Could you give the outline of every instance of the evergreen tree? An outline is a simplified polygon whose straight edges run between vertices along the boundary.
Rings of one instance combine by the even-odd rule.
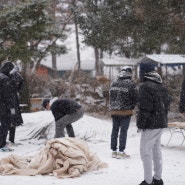
[[[88,0],[86,3],[86,14],[80,17],[80,26],[83,31],[85,37],[84,41],[89,45],[100,48],[104,51],[114,52],[121,55],[125,55],[127,57],[135,57],[146,54],[161,53],[161,51],[171,53],[184,53],[184,42],[185,6],[184,0],[160,0],[156,1],[152,0],[103,0],[105,1],[97,0]],[[168,50],[161,50],[164,44],[168,46]]]
[[[132,30],[134,24],[138,21],[133,15],[132,5],[132,1],[128,0],[116,0],[118,1],[110,0],[98,1],[88,0],[85,7],[86,9],[86,14],[79,17],[79,21],[80,23],[80,27],[83,31],[85,38],[84,40],[87,44],[100,49],[102,51],[108,51],[111,55],[113,51],[120,55],[124,55],[127,57],[131,57],[131,50],[133,46],[133,39],[130,37],[133,36]]]
[[[11,4],[6,6],[4,4],[3,9],[0,13],[0,57],[2,62],[7,56],[11,56],[13,60],[19,60],[23,63],[22,70],[23,76],[26,81],[27,75],[27,70],[29,66],[31,60],[39,61],[51,51],[55,51],[55,53],[65,53],[65,46],[59,46],[55,44],[58,38],[65,39],[65,35],[59,29],[54,26],[54,22],[52,18],[48,12],[48,7],[47,0],[28,0],[30,1],[20,2],[19,4],[12,6]],[[29,93],[27,84],[26,82],[24,88],[23,92],[24,97],[23,103],[30,105],[29,98]]]

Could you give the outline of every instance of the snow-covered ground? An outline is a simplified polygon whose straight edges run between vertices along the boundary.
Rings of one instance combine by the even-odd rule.
[[[101,170],[84,173],[80,177],[76,178],[58,179],[52,176],[40,176],[42,175],[34,176],[0,176],[0,185],[76,185],[138,185],[143,179],[143,170],[140,158],[139,151],[140,135],[137,130],[134,119],[131,122],[128,134],[127,147],[126,152],[131,155],[131,159],[115,159],[111,158],[110,139],[112,124],[111,120],[102,120],[86,115],[82,119],[74,123],[73,124],[76,135],[76,137],[80,138],[86,141],[91,151],[97,154],[103,162],[108,163],[109,167]],[[30,113],[23,113],[24,125],[17,128],[16,137],[16,142],[22,144],[12,148],[14,148],[14,153],[22,156],[33,155],[43,148],[46,141],[46,139],[38,139],[37,133],[41,128],[46,127],[47,131],[45,135],[48,139],[53,138],[54,134],[54,119],[50,111],[40,111],[42,112]],[[182,135],[175,133],[168,147],[166,145],[170,137],[170,133],[168,129],[165,129],[162,137],[163,165],[163,179],[165,185],[185,185],[185,142],[183,146],[180,146],[182,140]],[[10,154],[11,153],[0,152],[0,159]]]

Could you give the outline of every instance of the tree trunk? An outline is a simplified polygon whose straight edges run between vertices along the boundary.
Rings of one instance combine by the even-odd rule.
[[[31,108],[30,96],[29,89],[29,83],[27,79],[26,73],[27,69],[27,66],[28,62],[24,62],[26,63],[23,63],[22,75],[24,80],[24,83],[21,91],[20,92],[20,104],[26,105],[21,107],[21,111],[26,113],[30,112]]]
[[[57,78],[58,77],[57,72],[57,67],[56,63],[57,63],[56,57],[56,53],[55,52],[51,52],[52,62],[52,67],[54,71],[53,76],[55,78]],[[51,14],[53,18],[53,19],[56,23],[55,10],[56,12],[56,0],[52,0],[51,3],[52,7],[51,5]],[[56,39],[54,38],[53,38],[54,40]],[[53,44],[56,45],[56,43]]]
[[[77,16],[77,12],[78,14],[77,9],[78,9],[76,5],[76,0],[73,0],[72,2],[73,10],[74,20],[75,28],[76,42],[77,56],[77,70],[80,70],[81,69],[81,65],[80,52],[79,36],[78,29]]]
[[[80,70],[81,69],[81,65],[80,52],[79,38],[78,35],[78,26],[75,20],[75,27],[76,41],[77,54],[77,58],[78,68],[76,69]]]
[[[100,59],[100,55],[103,56],[103,55],[99,50],[98,48],[94,48],[95,56],[95,70],[96,76],[101,76],[103,74],[103,70],[102,61]]]
[[[95,56],[95,71],[97,77],[99,74],[99,50],[96,48],[94,48]]]
[[[54,75],[53,73],[54,78],[57,78],[58,77],[57,70],[57,63],[56,65],[57,62],[56,55],[53,51],[51,54],[52,58],[52,67],[54,71]]]

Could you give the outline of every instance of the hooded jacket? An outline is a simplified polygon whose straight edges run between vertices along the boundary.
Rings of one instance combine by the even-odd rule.
[[[137,123],[137,127],[140,129],[153,129],[166,128],[167,126],[167,116],[170,103],[170,96],[166,88],[163,86],[161,77],[160,76],[157,72],[153,71],[153,72],[146,73],[143,78],[143,84],[140,86],[139,91],[139,101],[138,108]]]
[[[6,62],[0,69],[0,120],[1,124],[3,124],[7,126],[10,126],[11,123],[15,121],[16,120],[12,117],[16,115],[17,115],[17,111],[19,107],[18,103],[17,92],[14,85],[12,80],[10,77],[10,73],[13,69],[14,67],[13,63],[9,62]],[[14,114],[11,113],[11,110],[13,110]]]
[[[109,100],[110,98],[110,104],[111,114],[114,115],[132,115],[132,111],[134,109],[137,102],[138,95],[137,90],[135,84],[131,79],[132,75],[130,73],[123,71],[121,71],[117,80],[112,83],[110,89],[110,95]],[[131,111],[127,111],[130,110],[132,110]]]
[[[14,68],[15,67],[13,63],[8,61],[9,62],[5,62],[0,69],[0,72],[9,77],[10,77],[11,73],[11,72]]]

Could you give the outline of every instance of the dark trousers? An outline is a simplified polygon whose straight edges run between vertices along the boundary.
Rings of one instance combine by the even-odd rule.
[[[8,128],[5,126],[0,126],[0,148],[3,148],[6,144],[6,140],[8,132]]]
[[[9,141],[13,143],[14,143],[15,138],[15,134],[16,128],[17,127],[13,126],[9,128]]]
[[[121,151],[121,152],[125,150],[126,146],[127,136],[127,132],[129,127],[130,119],[131,121],[131,116],[114,116],[116,115],[112,116],[113,126],[112,125],[111,142],[111,149],[114,151],[118,150],[117,149],[118,137],[118,133],[119,135],[119,151]]]

